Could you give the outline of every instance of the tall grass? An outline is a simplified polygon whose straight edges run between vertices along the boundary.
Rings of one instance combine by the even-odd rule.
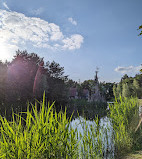
[[[60,111],[58,114],[53,108],[54,104],[46,106],[45,101],[45,94],[42,101],[39,113],[37,109],[37,104],[33,105],[31,111],[27,107],[26,118],[22,118],[22,114],[15,114],[13,113],[11,121],[7,121],[5,117],[0,116],[0,158],[5,159],[64,159],[79,159],[77,158],[86,159],[97,159],[102,158],[102,149],[99,130],[92,127],[89,131],[87,125],[85,126],[83,135],[77,133],[77,129],[73,129],[70,125],[71,119],[66,117],[66,109],[65,112]]]
[[[115,100],[114,104],[110,104],[109,106],[110,110],[110,114],[109,115],[112,121],[114,132],[114,141],[115,139],[116,152],[117,156],[120,155],[124,155],[124,154],[133,150],[140,144],[139,139],[140,135],[142,138],[142,133],[138,132],[135,132],[135,130],[137,126],[139,120],[138,111],[139,106],[137,98],[123,98],[119,97],[121,98]]]
[[[78,139],[80,142],[79,149],[80,155],[79,155],[81,159],[85,159],[92,158],[92,159],[97,158],[102,158],[103,150],[102,135],[100,131],[100,129],[99,118],[95,118],[97,119],[93,121],[89,121],[85,119],[80,116],[71,122],[71,126],[75,129],[77,128],[78,134]]]

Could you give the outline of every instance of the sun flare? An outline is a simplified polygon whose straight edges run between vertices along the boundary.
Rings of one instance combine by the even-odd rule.
[[[0,44],[0,59],[1,61],[5,61],[5,60],[9,59],[9,53],[7,52],[9,52],[7,48],[4,44]]]
[[[0,43],[0,60],[4,62],[7,61],[5,60],[11,61],[12,58],[15,52],[15,51],[19,48],[14,45],[12,45],[4,43]]]

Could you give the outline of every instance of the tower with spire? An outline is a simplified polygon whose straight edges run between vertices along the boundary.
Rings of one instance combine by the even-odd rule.
[[[99,84],[98,77],[98,75],[97,75],[99,71],[99,68],[97,67],[95,72],[96,74],[94,80],[95,84]]]
[[[97,66],[95,73],[96,73],[94,80],[94,87],[92,89],[90,101],[92,102],[93,101],[104,101],[104,99],[101,95],[99,85],[98,75],[99,69]]]

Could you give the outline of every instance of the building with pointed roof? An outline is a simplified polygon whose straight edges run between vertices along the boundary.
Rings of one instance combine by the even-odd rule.
[[[95,101],[100,101],[104,102],[105,100],[103,96],[101,94],[99,86],[98,74],[98,70],[97,68],[96,73],[94,80],[94,87],[92,88],[90,100],[89,99],[90,102]]]

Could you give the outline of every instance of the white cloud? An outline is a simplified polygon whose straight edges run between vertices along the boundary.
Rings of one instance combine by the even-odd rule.
[[[0,10],[0,42],[8,46],[15,46],[15,48],[19,47],[20,46],[26,45],[26,43],[30,44],[35,47],[43,48],[58,49],[64,49],[69,50],[78,49],[80,48],[82,43],[83,43],[83,38],[81,35],[77,34],[71,35],[70,38],[64,35],[61,31],[59,26],[53,23],[49,23],[46,21],[39,18],[31,17],[26,17],[24,14],[15,12],[11,12],[4,10]]]
[[[63,49],[67,49],[71,50],[78,49],[80,48],[82,43],[83,43],[83,39],[85,39],[80,35],[77,34],[73,35],[69,38],[63,39],[63,43],[64,43]]]
[[[70,22],[74,25],[77,25],[77,22],[71,17],[69,17],[68,20]]]
[[[7,4],[5,3],[7,2],[3,2],[3,6],[8,10],[10,10]]]
[[[39,15],[45,10],[41,7],[37,9],[33,9],[29,12],[32,13],[34,15]]]
[[[134,67],[136,66],[132,66],[124,67],[118,66],[118,67],[114,69],[116,70],[114,71],[119,72],[123,74],[126,73],[124,74],[131,73],[137,73],[141,70],[139,69],[142,69],[142,66],[138,66]]]

